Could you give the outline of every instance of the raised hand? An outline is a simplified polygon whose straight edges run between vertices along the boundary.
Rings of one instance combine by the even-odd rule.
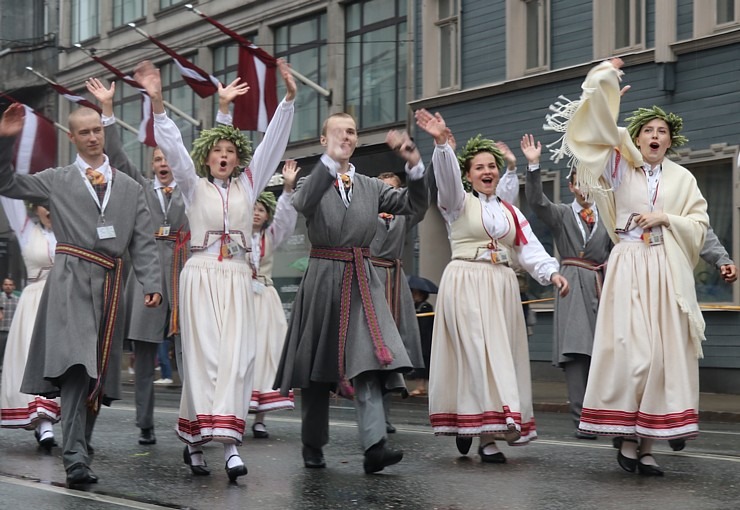
[[[155,67],[151,61],[145,60],[138,64],[134,70],[134,79],[142,85],[152,100],[153,107],[155,113],[164,113],[164,107],[163,103],[161,78],[159,69]]]
[[[448,131],[444,120],[439,113],[433,115],[425,109],[420,109],[415,112],[415,117],[417,125],[433,137],[438,145],[446,144],[448,137]]]
[[[23,105],[19,103],[12,103],[5,111],[0,119],[0,136],[4,136],[6,137],[19,135],[23,128],[25,116],[25,109]]]
[[[297,178],[297,175],[301,168],[297,166],[297,162],[291,159],[287,159],[284,165],[282,170],[283,182],[284,191],[291,191],[294,189]]]
[[[410,168],[416,166],[420,160],[421,156],[415,144],[406,131],[390,130],[386,136],[386,144],[392,149],[409,164]]]
[[[278,59],[278,68],[285,84],[287,89],[285,98],[287,101],[291,101],[295,99],[297,90],[297,86],[293,74],[291,73],[289,64],[283,59]]]
[[[223,113],[229,113],[228,107],[236,98],[245,94],[249,91],[250,87],[246,82],[240,84],[241,78],[238,77],[225,87],[220,82],[218,86],[219,104],[219,110]]]
[[[503,153],[505,161],[507,162],[507,169],[512,169],[512,170],[516,168],[516,157],[506,143],[502,141],[496,143],[497,148]]]
[[[526,134],[521,138],[520,146],[523,153],[529,164],[538,164],[540,159],[542,147],[539,141],[535,142],[534,136],[531,134]]]
[[[457,146],[456,139],[454,135],[449,128],[446,128],[447,142],[450,147],[453,151],[454,152],[455,151]]]
[[[111,82],[109,88],[106,88],[101,81],[96,78],[90,78],[84,82],[87,89],[97,100],[101,106],[103,115],[110,118],[113,114],[113,100],[115,93],[115,82]]]

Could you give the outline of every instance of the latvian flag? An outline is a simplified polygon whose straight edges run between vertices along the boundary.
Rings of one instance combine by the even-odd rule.
[[[173,58],[176,65],[184,81],[202,98],[207,98],[217,92],[220,81],[216,78],[194,64],[152,36],[147,36],[149,40]]]
[[[37,113],[30,107],[23,105],[25,109],[24,125],[20,136],[16,138],[14,149],[14,166],[17,174],[31,174],[56,166],[57,146],[56,128],[53,122],[47,118]]]
[[[87,107],[93,109],[99,113],[102,113],[102,110],[96,105],[85,99],[84,97],[77,95],[68,89],[57,83],[50,82],[49,85],[56,91],[63,96],[68,100],[81,106]]]
[[[153,112],[151,100],[143,86],[136,81],[131,76],[127,75],[109,63],[98,57],[90,55],[91,58],[107,69],[125,83],[139,91],[142,96],[142,120],[140,124],[137,139],[142,143],[150,147],[156,147],[157,145],[154,134],[154,125]]]
[[[240,45],[238,68],[238,76],[251,87],[249,93],[238,97],[234,101],[235,105],[233,123],[235,127],[244,130],[255,130],[264,132],[278,105],[276,76],[277,60],[272,56],[245,38],[213,19],[202,13],[198,12],[201,17],[229,36]]]

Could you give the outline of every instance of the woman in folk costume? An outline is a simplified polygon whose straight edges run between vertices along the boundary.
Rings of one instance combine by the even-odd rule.
[[[288,141],[293,118],[296,87],[286,63],[279,61],[279,68],[287,88],[285,100],[279,105],[260,145],[252,156],[249,142],[240,131],[229,126],[220,126],[203,131],[193,146],[192,159],[184,146],[177,125],[165,114],[159,72],[149,61],[137,66],[136,79],[144,86],[151,97],[155,116],[155,137],[173,172],[186,204],[191,234],[191,256],[184,266],[180,279],[181,330],[185,379],[183,383],[177,434],[186,445],[183,458],[195,475],[209,475],[201,445],[213,440],[224,444],[225,471],[231,481],[248,472],[236,448],[242,441],[254,374],[256,320],[254,310],[250,257],[253,208],[259,194],[275,172]]]
[[[265,412],[295,408],[292,390],[286,397],[272,389],[287,330],[287,322],[281,300],[272,282],[272,271],[275,250],[294,232],[298,214],[292,205],[292,200],[298,168],[295,160],[286,160],[282,173],[283,177],[283,191],[277,202],[272,192],[261,192],[254,207],[252,235],[252,264],[255,270],[253,277],[254,302],[257,324],[255,328],[256,351],[253,389],[248,411],[255,414],[255,421],[252,427],[253,436],[258,439],[270,437],[265,426]]]
[[[559,105],[547,122],[556,129],[565,129],[563,145],[554,156],[573,155],[579,186],[594,197],[615,245],[610,256],[596,326],[593,356],[580,425],[583,432],[623,437],[617,461],[624,470],[650,476],[664,475],[651,453],[655,439],[694,438],[698,433],[698,360],[704,335],[704,324],[695,293],[693,272],[703,244],[708,221],[705,202],[691,172],[664,157],[667,151],[686,142],[680,134],[682,120],[656,107],[634,111],[627,129],[616,126],[620,103],[621,59],[602,62],[591,70],[582,86],[584,93],[579,102]]]
[[[28,277],[28,284],[24,289],[19,301],[9,332],[2,372],[2,380],[0,384],[0,424],[5,428],[16,428],[35,429],[35,436],[41,447],[48,451],[56,445],[52,425],[60,420],[60,407],[57,399],[49,399],[20,392],[33,330],[36,319],[41,297],[49,271],[53,265],[56,245],[56,238],[51,228],[51,215],[46,207],[39,205],[33,205],[33,210],[38,220],[38,224],[30,219],[23,201],[0,196],[1,202],[11,227],[18,238]]]
[[[479,454],[483,462],[503,463],[507,460],[496,444],[496,439],[504,439],[510,444],[525,444],[537,437],[533,415],[527,334],[516,273],[509,265],[515,260],[542,285],[553,284],[566,296],[569,282],[559,274],[557,261],[547,254],[519,210],[495,196],[500,173],[504,165],[504,155],[494,142],[477,136],[469,141],[457,158],[447,142],[443,117],[419,109],[416,113],[417,124],[435,139],[436,144],[432,159],[438,190],[438,206],[447,223],[453,258],[444,271],[439,289],[433,335],[429,387],[429,413],[435,435],[455,435],[457,447],[463,456],[469,451],[473,437],[480,436]],[[460,175],[462,171],[472,190],[467,193]]]

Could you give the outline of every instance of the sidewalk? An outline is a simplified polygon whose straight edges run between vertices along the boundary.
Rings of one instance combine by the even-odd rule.
[[[740,395],[732,394],[700,393],[700,420],[707,422],[727,422],[740,423]],[[557,381],[532,381],[532,387],[534,412],[569,413],[566,383]],[[155,385],[155,390],[179,391],[181,386],[178,372],[173,371],[173,385]],[[422,404],[426,405],[427,397],[417,397],[402,399],[394,395],[394,400],[401,404],[406,403]],[[133,386],[133,375],[129,374],[127,370],[123,370],[121,380],[123,385]],[[408,381],[409,391],[414,387],[415,381]]]

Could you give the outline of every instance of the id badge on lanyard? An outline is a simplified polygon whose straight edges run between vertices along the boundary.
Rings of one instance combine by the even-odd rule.
[[[502,264],[509,265],[509,255],[507,249],[498,249],[497,243],[491,242],[488,246],[490,253],[491,262],[494,264]]]

